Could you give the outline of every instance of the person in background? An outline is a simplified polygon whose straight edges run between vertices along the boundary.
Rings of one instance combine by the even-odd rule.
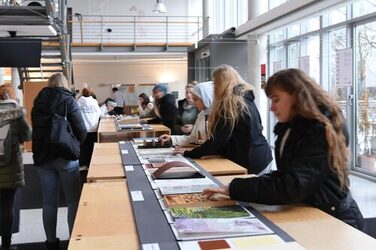
[[[103,104],[100,107],[102,115],[102,116],[111,115],[115,115],[114,109],[116,106],[117,105],[114,99],[108,98],[107,98]]]
[[[35,99],[31,115],[33,131],[32,134],[32,147],[34,163],[40,179],[43,203],[43,223],[47,239],[46,244],[47,249],[59,249],[59,240],[56,236],[57,216],[59,197],[59,182],[61,182],[63,188],[68,209],[68,221],[69,231],[71,234],[78,205],[80,194],[80,181],[79,164],[78,159],[74,160],[69,160],[67,156],[57,150],[53,147],[49,137],[51,130],[52,116],[56,113],[62,115],[67,114],[67,118],[77,139],[82,143],[86,136],[87,132],[84,121],[77,103],[72,94],[68,89],[68,82],[64,75],[59,72],[50,76],[46,87],[41,90]]]
[[[81,144],[79,162],[80,166],[80,170],[87,170],[90,163],[94,145],[95,142],[97,142],[97,132],[100,118],[102,113],[97,101],[93,98],[93,94],[92,90],[88,88],[84,88],[82,91],[82,95],[77,102],[79,107],[88,133],[87,134],[85,141]]]
[[[194,86],[192,83],[190,83],[186,85],[185,92],[185,99],[179,100],[178,103],[178,111],[176,123],[176,131],[187,135],[191,133],[191,132],[199,111],[198,110],[194,104],[192,93]]]
[[[209,196],[215,193],[223,193],[236,200],[273,205],[285,204],[306,203],[318,208],[358,229],[363,230],[364,220],[356,202],[352,197],[349,190],[348,165],[349,158],[348,141],[349,137],[339,104],[332,98],[312,79],[299,69],[286,69],[276,73],[267,80],[265,91],[271,102],[271,110],[279,120],[274,129],[277,139],[275,145],[275,151],[277,170],[256,178],[234,179],[227,187],[205,190],[204,193]]]
[[[11,238],[16,226],[15,199],[18,188],[25,186],[24,173],[23,166],[22,151],[20,147],[20,143],[31,140],[31,129],[25,117],[25,110],[21,107],[19,107],[16,98],[14,89],[9,85],[1,85],[0,88],[0,169],[0,215],[1,225],[0,229],[2,242],[1,245],[1,249],[7,250],[16,249],[16,247],[11,245]],[[7,135],[10,135],[10,157],[6,155],[7,152],[5,143]]]
[[[172,135],[172,136],[165,134],[158,138],[164,143],[171,140],[173,146],[185,146],[195,144],[200,144],[206,141],[208,137],[208,118],[210,114],[214,93],[213,82],[203,82],[198,84],[193,88],[192,93],[192,97],[195,105],[200,112],[198,115],[191,132],[190,135]]]
[[[115,108],[114,106],[114,111],[116,115],[120,115],[123,114],[123,108],[126,103],[126,99],[124,94],[120,92],[118,88],[116,87],[112,88],[112,90],[113,93],[111,98],[114,100],[115,100],[116,104],[117,104]]]
[[[168,89],[166,85],[158,84],[153,89],[153,97],[155,101],[154,110],[155,116],[157,117],[147,121],[146,122],[150,124],[161,123],[170,129],[172,134],[175,134],[174,125],[176,117],[177,111],[175,103],[175,99],[172,95],[167,93]]]
[[[138,102],[139,106],[137,110],[140,118],[152,118],[153,116],[153,110],[154,106],[150,99],[145,93],[141,93],[138,98]]]
[[[268,171],[268,166],[272,159],[271,151],[267,141],[262,133],[263,128],[258,110],[254,102],[254,96],[251,85],[245,82],[234,68],[228,65],[221,65],[215,69],[213,73],[214,89],[214,98],[211,115],[209,121],[209,132],[210,138],[203,144],[188,152],[177,148],[176,153],[184,153],[184,156],[192,158],[199,158],[206,155],[215,154],[219,154],[248,169],[248,173],[256,174],[260,175]]]

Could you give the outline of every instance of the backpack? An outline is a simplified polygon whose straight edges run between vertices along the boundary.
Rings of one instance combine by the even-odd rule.
[[[12,148],[11,129],[11,123],[9,122],[0,126],[0,167],[5,166],[6,166],[10,163],[12,156]]]

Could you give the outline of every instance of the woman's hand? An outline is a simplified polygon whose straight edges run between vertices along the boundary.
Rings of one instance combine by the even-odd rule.
[[[183,155],[186,150],[186,149],[179,148],[175,148],[172,153],[173,155],[182,154]]]
[[[229,196],[229,187],[227,186],[223,186],[225,187],[212,188],[208,188],[203,190],[203,195],[206,195],[207,199],[209,199],[214,195],[220,193],[218,194],[222,194],[228,196]]]
[[[193,125],[191,124],[187,124],[185,125],[180,128],[183,133],[187,134],[191,132],[193,128]]]
[[[164,135],[159,136],[158,140],[160,141],[163,146],[164,144],[165,143],[171,140],[171,136],[166,134],[162,134]]]

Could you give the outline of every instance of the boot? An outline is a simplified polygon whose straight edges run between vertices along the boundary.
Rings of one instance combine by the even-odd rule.
[[[45,241],[46,246],[47,250],[60,250],[59,243],[60,242],[58,237],[57,239],[56,237],[56,242],[51,242]]]

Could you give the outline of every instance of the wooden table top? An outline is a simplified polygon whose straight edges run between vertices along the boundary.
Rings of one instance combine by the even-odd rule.
[[[136,229],[127,189],[126,182],[112,182],[84,184],[74,227],[68,249],[70,250],[83,249],[126,249],[128,250],[139,249],[139,242]],[[327,214],[315,208],[302,205],[294,206],[255,206],[265,216],[295,239],[300,245],[307,249],[317,250],[318,249],[328,250],[337,249],[345,250],[349,249],[373,249],[376,245],[376,240]],[[234,177],[226,177],[228,181]],[[223,177],[217,178],[223,180]]]
[[[88,182],[93,182],[102,180],[115,179],[124,179],[125,175],[123,167],[118,143],[95,143],[92,158],[88,172],[87,179]],[[216,155],[195,160],[201,166],[207,171],[213,175],[247,174],[247,170],[233,162],[221,156]]]

